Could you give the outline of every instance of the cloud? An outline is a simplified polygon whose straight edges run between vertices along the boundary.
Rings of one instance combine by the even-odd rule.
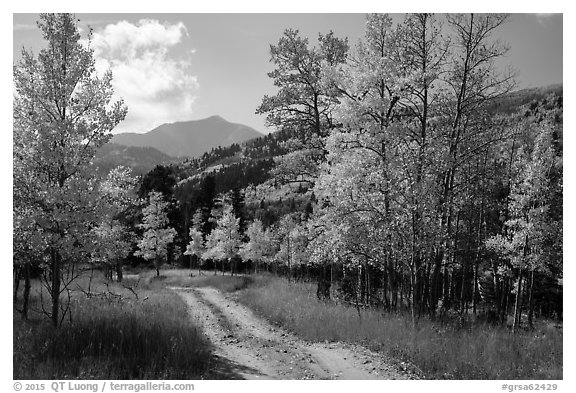
[[[552,13],[535,13],[534,15],[539,23],[541,24],[545,24],[546,23],[551,19],[556,16],[562,14]]]
[[[13,31],[24,30],[32,30],[37,29],[37,25],[35,24],[29,24],[17,23],[13,25]]]
[[[111,68],[113,75],[113,85],[116,95],[124,99],[128,107],[128,116],[113,132],[145,132],[163,123],[190,119],[193,111],[193,106],[196,98],[195,93],[198,87],[197,77],[192,74],[192,50],[179,50],[178,46],[188,35],[186,27],[183,23],[171,24],[161,24],[158,20],[142,19],[135,24],[125,21],[121,21],[94,32],[91,46],[94,50],[97,71],[102,72]]]

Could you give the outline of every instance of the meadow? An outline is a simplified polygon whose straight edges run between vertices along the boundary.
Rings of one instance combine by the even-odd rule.
[[[210,344],[203,335],[200,327],[191,322],[184,303],[170,288],[179,287],[192,288],[210,286],[229,294],[264,318],[310,342],[343,342],[363,345],[391,358],[402,367],[410,367],[427,379],[563,379],[563,330],[546,321],[538,321],[534,330],[525,329],[513,335],[508,327],[471,322],[463,327],[451,322],[435,322],[421,317],[414,329],[408,313],[391,313],[376,309],[362,309],[359,314],[354,306],[316,299],[316,283],[292,282],[270,275],[223,276],[205,272],[201,275],[184,269],[165,269],[158,278],[153,271],[127,273],[123,283],[107,283],[99,273],[90,285],[93,296],[87,297],[88,277],[84,276],[77,282],[84,291],[76,291],[72,298],[72,321],[67,319],[57,331],[37,312],[33,312],[29,321],[24,321],[14,312],[14,379],[189,379],[210,378],[211,361]],[[32,297],[32,310],[40,309],[38,283]]]
[[[138,286],[133,293],[124,286],[131,286],[129,279],[124,283],[111,283],[107,286],[102,274],[97,271],[88,291],[89,274],[83,275],[77,282],[78,286],[71,298],[71,318],[66,318],[57,330],[40,312],[40,284],[34,281],[31,296],[31,310],[28,322],[24,321],[18,313],[14,310],[13,327],[13,379],[199,379],[206,375],[210,367],[210,344],[203,335],[200,328],[191,322],[184,303],[173,291],[158,287],[151,290]]]

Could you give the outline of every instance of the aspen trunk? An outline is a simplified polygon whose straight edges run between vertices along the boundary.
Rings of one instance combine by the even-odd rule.
[[[462,278],[460,294],[460,308],[461,320],[463,321],[465,314],[465,302],[466,296],[465,290],[467,266],[467,258],[463,258],[462,273]]]
[[[514,311],[514,317],[512,329],[512,333],[515,333],[520,324],[521,320],[520,311],[520,301],[522,289],[522,270],[520,267],[519,272],[519,274],[516,289],[517,292],[516,295]]]
[[[361,314],[359,304],[359,299],[361,287],[362,270],[362,266],[360,265],[359,264],[358,268],[357,287],[355,293],[356,291],[356,306],[359,318],[361,321]]]
[[[23,304],[22,315],[24,319],[28,319],[28,312],[29,296],[31,287],[30,274],[31,276],[30,268],[30,264],[26,263],[24,267],[24,278],[25,282],[24,283]]]
[[[416,326],[415,304],[415,287],[417,283],[416,273],[413,266],[411,266],[410,283],[410,307],[412,323],[413,328],[417,327]]]
[[[18,294],[19,286],[23,267],[15,267],[14,270],[14,284],[13,299],[13,303],[16,303]]]
[[[530,276],[529,297],[528,304],[529,302],[528,321],[529,325],[531,329],[534,329],[533,321],[534,305],[533,297],[534,277],[534,269],[532,269],[531,272]]]
[[[478,287],[478,276],[479,262],[480,261],[476,260],[474,266],[473,287],[472,302],[473,300],[473,314],[476,315],[477,313],[477,303],[476,299],[478,295],[479,288]]]
[[[52,313],[51,317],[53,325],[56,327],[59,325],[60,291],[61,283],[61,279],[60,275],[61,271],[60,256],[57,250],[52,249],[52,253],[51,280],[51,293],[52,309]]]
[[[504,295],[503,298],[503,308],[502,313],[503,311],[502,319],[503,323],[507,317],[507,316],[509,312],[510,305],[510,292],[512,285],[511,278],[506,278],[504,285],[505,289]]]
[[[123,280],[123,275],[122,264],[119,260],[116,264],[117,280],[118,282],[122,282]]]

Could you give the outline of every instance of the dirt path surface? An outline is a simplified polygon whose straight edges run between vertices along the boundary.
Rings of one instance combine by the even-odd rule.
[[[172,288],[187,303],[191,317],[201,326],[214,347],[213,379],[355,379],[414,379],[415,375],[405,371],[401,371],[381,355],[361,347],[339,343],[308,343],[289,333],[272,325],[265,320],[257,316],[249,309],[211,287],[201,288]]]

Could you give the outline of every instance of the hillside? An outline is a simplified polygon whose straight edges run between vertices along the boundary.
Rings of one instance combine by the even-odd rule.
[[[213,173],[219,178],[218,185],[219,192],[235,187],[243,188],[250,183],[254,184],[254,178],[248,181],[240,175],[251,167],[259,167],[256,185],[269,177],[260,171],[274,167],[271,158],[286,154],[285,142],[293,136],[290,132],[276,132],[266,135],[262,135],[249,127],[228,122],[218,115],[202,120],[165,124],[145,134],[128,133],[115,135],[111,142],[102,147],[98,152],[94,162],[101,171],[105,172],[118,165],[130,166],[136,175],[140,175],[150,171],[154,166],[182,162],[178,157],[186,156],[186,151],[191,152],[185,162],[179,165],[182,173],[178,176],[181,180],[201,174]],[[525,105],[539,101],[551,94],[561,98],[563,89],[562,85],[552,85],[543,87],[524,89],[509,93],[496,100],[488,109],[491,113],[510,114],[520,110]],[[149,148],[148,144],[157,146]]]
[[[529,88],[513,91],[495,100],[492,104],[488,106],[488,110],[493,113],[510,114],[516,112],[524,105],[542,100],[546,97],[552,94],[562,99],[563,95],[563,84],[554,84],[541,87]]]
[[[157,165],[162,164],[167,164],[179,162],[180,160],[174,157],[169,156],[154,148],[150,147],[142,147],[126,146],[113,143],[107,143],[98,150],[93,161],[99,172],[106,173],[112,169],[120,165],[130,167],[135,175],[142,175],[148,172]]]
[[[173,167],[177,178],[176,193],[182,204],[202,189],[204,180],[208,177],[212,178],[213,190],[218,194],[235,189],[247,190],[251,185],[255,190],[246,193],[246,206],[249,214],[259,218],[268,225],[277,220],[288,211],[306,211],[309,200],[314,197],[306,188],[296,184],[283,185],[273,179],[270,170],[275,168],[275,159],[290,152],[287,142],[292,138],[299,138],[292,130],[281,130],[242,143],[213,149],[196,158],[187,159]],[[538,102],[547,101],[561,106],[563,91],[562,85],[552,85],[543,87],[519,90],[504,95],[487,108],[490,114],[508,116],[512,113],[523,113]],[[274,206],[274,214],[265,215],[260,202],[266,206]]]
[[[262,136],[262,134],[250,127],[240,124],[228,122],[220,116],[213,116],[205,119],[164,124],[144,134],[130,133],[116,134],[110,142],[127,146],[146,147],[152,147],[172,157],[197,157],[217,146],[226,146]]]

